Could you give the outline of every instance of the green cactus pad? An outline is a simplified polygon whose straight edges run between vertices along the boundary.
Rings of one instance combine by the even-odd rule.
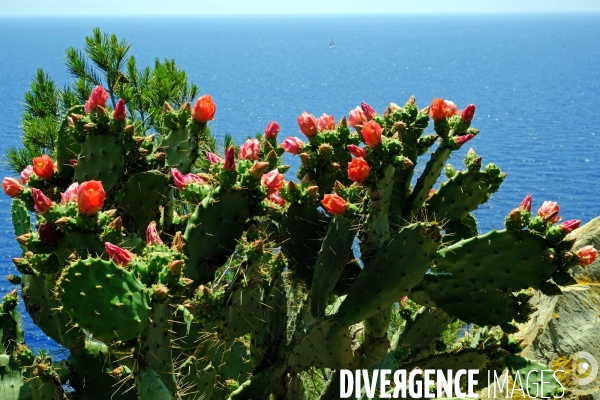
[[[511,354],[506,357],[505,362],[514,381],[518,372],[520,378],[517,382],[522,389],[526,390],[525,394],[529,393],[534,397],[550,398],[554,396],[561,397],[565,394],[563,390],[554,378],[549,377],[550,374],[547,372],[543,379],[540,371],[547,371],[552,370],[548,366],[533,360],[528,359],[520,356]],[[544,380],[544,392],[539,393],[542,386],[542,380]]]
[[[15,198],[12,202],[11,210],[12,220],[14,228],[15,234],[17,237],[31,232],[32,228],[28,211],[23,201],[19,199]]]
[[[300,372],[306,370],[312,366],[318,368],[347,369],[351,367],[354,359],[351,347],[351,340],[347,328],[336,321],[329,319],[317,321],[307,328],[304,334],[298,336],[298,340],[294,342],[286,364],[295,372]]]
[[[162,139],[158,146],[158,151],[166,153],[166,162],[167,166],[178,169],[184,174],[189,173],[194,162],[198,156],[198,143],[191,131],[190,126],[172,131]]]
[[[490,286],[482,289],[469,281],[457,278],[449,274],[445,275],[439,274],[437,275],[425,275],[420,286],[424,289],[437,306],[441,308],[448,314],[468,323],[474,323],[481,326],[490,325],[499,325],[503,323],[512,321],[518,314],[518,302],[515,296],[508,292],[502,292]]]
[[[4,312],[0,309],[0,354],[15,355],[16,345],[24,343],[24,339],[23,332],[16,318],[16,313],[14,310],[9,312]]]
[[[143,367],[139,373],[138,391],[139,395],[139,400],[172,400],[172,395],[154,370],[149,367]]]
[[[67,118],[71,114],[84,114],[84,106],[79,105],[68,110],[62,122],[57,135],[55,149],[56,147],[56,152],[57,174],[64,180],[68,181],[73,176],[74,172],[72,165],[70,164],[70,160],[77,159],[81,149],[81,145],[75,141],[69,131],[69,127]]]
[[[96,233],[80,232],[71,232],[64,235],[62,239],[58,242],[58,246],[54,252],[58,259],[61,267],[63,267],[69,264],[69,256],[75,253],[79,258],[97,257],[105,252],[104,245]]]
[[[27,400],[30,393],[28,385],[24,382],[23,371],[14,358],[6,354],[0,354],[0,398],[4,400]]]
[[[490,361],[490,357],[482,349],[466,349],[453,353],[444,353],[433,355],[403,366],[401,367],[410,370],[417,366],[422,370],[428,369],[441,370],[445,371],[450,369],[454,371],[461,369],[475,369],[479,370],[484,368]]]
[[[27,311],[31,316],[35,324],[47,335],[62,345],[71,349],[82,347],[85,340],[85,336],[82,331],[71,327],[70,318],[66,313],[62,313],[57,311],[61,305],[51,292],[54,286],[54,280],[51,276],[39,275],[24,275],[22,295]]]
[[[550,278],[557,267],[543,257],[548,247],[543,237],[527,231],[510,232],[502,229],[502,231],[492,231],[484,235],[464,240],[454,244],[439,251],[437,266],[439,270],[450,272],[458,278],[471,283],[473,287],[480,289],[488,288],[494,288],[504,291],[516,291],[530,287],[537,288],[543,282]]]
[[[250,201],[244,191],[229,191],[216,195],[213,199],[209,196],[197,207],[188,221],[184,235],[185,245],[185,252],[188,257],[185,274],[192,279],[196,279],[200,276],[210,278],[210,273],[203,271],[199,274],[197,267],[203,259],[217,258],[228,255],[234,250],[237,240],[241,237],[245,223],[250,214]]]
[[[329,224],[329,218],[314,207],[303,205],[292,205],[285,214],[280,225],[280,233],[282,240],[282,250],[289,261],[289,267],[292,272],[294,277],[302,279],[310,286],[313,276],[313,268],[316,263],[319,252],[321,248],[321,243],[326,234]]]
[[[453,319],[440,308],[431,309],[423,308],[407,321],[399,336],[398,345],[403,347],[407,346],[410,355],[410,359],[421,358],[429,355],[434,341],[438,339]]]
[[[122,205],[127,215],[131,217],[134,231],[144,231],[150,222],[159,220],[159,207],[167,202],[169,198],[169,193],[168,178],[157,171],[149,171],[134,175],[126,182],[115,200]]]
[[[349,290],[347,297],[340,307],[336,317],[342,324],[349,325],[359,322],[373,315],[409,294],[412,288],[420,282],[424,274],[431,266],[436,256],[436,251],[441,237],[437,225],[418,223],[407,226],[401,230],[376,252]],[[376,292],[378,296],[370,296],[366,294]],[[413,251],[418,247],[419,251]]]
[[[268,398],[270,393],[273,391],[273,386],[276,380],[280,378],[284,371],[280,362],[270,367],[253,376],[247,381],[243,383],[240,387],[231,393],[229,400],[251,400]]]
[[[171,352],[172,343],[171,342],[171,315],[169,302],[161,304],[153,304],[152,322],[144,334],[144,340],[145,344],[144,351],[146,362],[157,374],[171,393],[175,393],[177,389],[176,377],[173,373],[173,362]]]
[[[94,180],[98,180],[102,182],[104,190],[108,191],[112,185],[116,183],[124,174],[124,163],[125,151],[122,145],[116,141],[116,138],[104,135],[98,135],[96,136],[89,136],[81,146],[81,151],[75,169],[74,179],[78,182]]]
[[[199,398],[204,399],[210,399],[214,390],[217,370],[211,364],[203,369],[199,369],[198,365],[199,363],[195,357],[191,356],[178,368],[178,373],[181,379],[180,389],[179,393],[182,399],[183,400],[194,400]]]
[[[453,244],[462,240],[470,238],[479,235],[477,223],[474,216],[472,214],[468,214],[460,221],[455,221],[449,220],[444,226],[445,231],[444,242],[446,244]]]
[[[493,176],[484,171],[478,171],[474,172],[466,170],[457,174],[449,180],[443,183],[433,196],[427,202],[427,215],[431,218],[442,220],[446,219],[454,221],[460,221],[470,213],[489,200],[490,196],[497,191],[504,178],[503,174]]]
[[[351,248],[355,234],[352,229],[352,220],[338,216],[333,219],[330,225],[322,244],[314,271],[314,276],[312,282],[310,298],[312,316],[318,317],[324,314],[329,298],[341,275],[349,259],[352,252]]]
[[[113,340],[128,341],[140,335],[149,323],[151,312],[149,305],[149,298],[148,291],[139,281],[134,278],[133,273],[118,266],[112,261],[89,258],[75,262],[65,269],[56,286],[56,294],[64,309],[79,326],[86,329],[93,335],[104,340]]]

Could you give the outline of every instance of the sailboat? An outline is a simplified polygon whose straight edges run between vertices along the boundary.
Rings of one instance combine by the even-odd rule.
[[[329,45],[329,48],[332,49],[336,48],[336,46],[333,40],[333,38],[332,38]]]

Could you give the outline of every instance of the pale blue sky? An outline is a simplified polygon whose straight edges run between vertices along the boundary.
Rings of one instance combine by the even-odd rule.
[[[477,12],[600,12],[600,0],[100,0],[0,0],[0,15],[166,15],[231,14],[345,14],[382,13]]]

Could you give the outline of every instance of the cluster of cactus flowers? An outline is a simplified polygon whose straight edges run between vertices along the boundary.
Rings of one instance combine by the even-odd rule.
[[[561,294],[560,286],[576,284],[568,269],[595,261],[596,251],[591,245],[572,252],[574,240],[570,234],[582,221],[572,220],[560,223],[559,205],[546,201],[533,216],[531,195],[506,217],[506,229],[479,234],[473,212],[497,191],[506,176],[492,163],[482,168],[482,158],[470,149],[462,171],[446,164],[451,154],[480,132],[472,127],[475,105],[460,110],[450,101],[437,99],[420,111],[412,98],[402,107],[392,103],[381,115],[365,102],[336,123],[332,115],[317,117],[305,112],[297,118],[304,139],[291,135],[278,144],[279,124],[270,122],[263,133],[220,155],[203,150],[209,134],[207,124],[215,117],[216,105],[208,94],[176,110],[166,103],[163,111],[165,133],[137,132],[121,99],[112,111],[105,105],[109,95],[98,85],[84,105],[69,110],[58,133],[56,161],[42,154],[17,178],[5,178],[1,186],[12,199],[12,220],[23,255],[13,260],[20,275],[10,275],[10,282],[21,286],[26,310],[43,332],[70,351],[67,360],[56,361],[27,349],[15,310],[18,292],[7,293],[0,307],[0,366],[3,372],[0,390],[4,399],[210,399],[306,398],[303,374],[319,369],[329,375],[320,399],[339,398],[339,369],[472,369],[516,372],[539,365],[518,355],[524,345],[513,338],[518,322],[526,322],[535,308],[528,303],[535,288],[550,296]],[[477,335],[468,335],[448,347],[440,337],[456,319],[477,327]],[[285,180],[284,151],[300,157],[298,180]],[[389,318],[396,309],[405,323],[392,331]],[[422,173],[411,185],[422,156],[430,153]],[[545,384],[546,396],[553,394],[558,387]],[[432,118],[435,133],[423,134]],[[35,213],[36,223],[32,228],[29,213]],[[435,187],[441,174],[448,179]]]

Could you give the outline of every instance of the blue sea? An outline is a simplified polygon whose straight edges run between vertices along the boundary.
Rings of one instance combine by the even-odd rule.
[[[0,18],[0,152],[21,142],[19,126],[23,97],[36,70],[40,66],[62,86],[71,81],[64,67],[64,50],[69,46],[84,48],[84,38],[95,26],[129,40],[139,65],[152,65],[155,58],[174,58],[203,92],[211,94],[217,104],[217,117],[211,129],[220,138],[229,132],[239,140],[261,131],[270,120],[277,120],[283,129],[280,136],[299,135],[295,117],[305,110],[316,115],[331,113],[338,119],[364,100],[381,113],[391,101],[402,105],[413,94],[422,108],[438,96],[455,101],[460,108],[474,102],[478,108],[473,125],[482,131],[470,144],[487,162],[495,162],[508,175],[500,191],[477,212],[481,232],[502,226],[504,216],[531,192],[536,208],[544,200],[559,201],[563,218],[589,221],[600,213],[600,14],[519,14],[441,15],[274,17],[87,18]],[[10,199],[2,195],[0,199],[0,277],[15,271],[10,258],[20,255],[10,219]],[[27,343],[35,349],[46,348],[57,352],[57,345],[44,336],[23,312]],[[469,146],[450,160],[458,167]],[[6,281],[1,281],[0,295],[12,289]],[[328,48],[332,38],[336,48]],[[3,175],[10,173],[1,165]]]

